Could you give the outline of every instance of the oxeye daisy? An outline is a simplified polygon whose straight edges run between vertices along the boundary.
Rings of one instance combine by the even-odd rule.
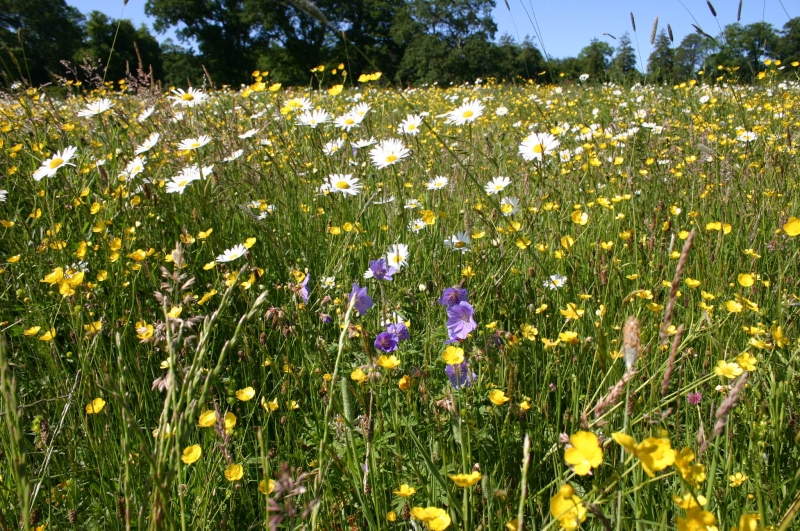
[[[137,156],[128,163],[124,171],[120,174],[120,178],[128,180],[132,179],[144,170],[145,166],[147,160],[146,157]]]
[[[555,274],[550,276],[547,280],[543,281],[543,286],[551,290],[556,290],[562,287],[567,283],[567,279],[564,275]]]
[[[398,134],[407,134],[412,136],[416,136],[419,132],[422,121],[422,116],[418,115],[408,115],[398,126]]]
[[[519,203],[519,199],[512,197],[504,197],[500,203],[500,209],[504,216],[508,216],[512,215],[518,211]]]
[[[326,111],[322,109],[319,110],[307,111],[297,117],[297,124],[303,126],[308,126],[314,128],[321,124],[328,122],[330,119],[330,114]]]
[[[357,119],[359,123],[365,118],[367,113],[371,110],[371,106],[366,103],[359,103],[352,108],[349,114],[350,114]]]
[[[334,140],[327,143],[323,146],[323,153],[328,156],[332,155],[337,152],[343,147],[344,143],[343,139],[339,138],[339,139]]]
[[[152,106],[144,110],[137,116],[137,120],[139,123],[143,123],[151,116],[155,109],[156,108]]]
[[[525,160],[529,161],[537,159],[542,160],[543,156],[551,153],[559,146],[560,142],[550,133],[532,133],[522,141],[519,147],[519,152]]]
[[[351,113],[348,113],[338,117],[334,120],[335,127],[348,131],[357,126],[361,123],[361,118],[355,116]]]
[[[86,107],[86,108],[78,112],[77,117],[90,117],[101,114],[111,109],[115,105],[112,101],[106,98],[102,98],[98,100],[90,103]]]
[[[368,139],[364,139],[353,142],[350,143],[353,148],[359,149],[373,145],[377,143],[376,139],[373,136]]]
[[[408,264],[407,260],[409,255],[408,247],[406,244],[398,243],[390,246],[387,251],[386,260],[389,266],[399,269]]]
[[[484,190],[489,195],[497,194],[510,184],[511,180],[507,177],[500,176],[495,178],[491,181],[485,185]]]
[[[173,105],[178,105],[186,107],[192,107],[201,104],[207,100],[208,96],[206,93],[201,90],[191,87],[186,91],[179,89],[174,89],[171,91],[173,95],[167,99],[173,100]]]
[[[471,241],[469,235],[465,232],[458,232],[457,234],[452,236],[444,242],[446,246],[451,248],[454,251],[459,251],[463,253],[470,251],[469,246]]]
[[[415,219],[409,222],[408,226],[408,230],[414,233],[418,233],[421,230],[426,227],[426,225],[423,219],[419,218],[420,219]]]
[[[463,104],[459,107],[447,113],[447,123],[458,125],[462,125],[466,123],[470,123],[474,121],[483,114],[484,107],[483,104],[476,100],[472,100]]]
[[[251,129],[247,131],[237,136],[241,139],[246,139],[254,136],[254,135],[258,133],[258,129]]]
[[[738,141],[748,143],[756,140],[758,137],[757,133],[750,131],[742,131],[738,133],[737,138]]]
[[[444,188],[449,182],[449,178],[442,176],[437,176],[433,179],[429,180],[426,184],[426,188],[429,190],[438,190]]]
[[[160,133],[154,132],[140,145],[135,150],[134,154],[137,155],[144,153],[148,151],[158,143],[160,137]]]
[[[207,145],[211,141],[211,137],[207,135],[203,135],[197,138],[189,138],[185,139],[178,144],[177,149],[180,151],[194,150]]]
[[[405,158],[410,154],[410,150],[404,146],[400,140],[394,139],[390,139],[379,142],[370,152],[370,156],[373,164],[377,169],[381,169],[393,164]]]
[[[239,258],[245,254],[247,250],[243,244],[238,244],[233,247],[224,251],[223,253],[216,258],[217,263],[223,263],[230,262]]]
[[[7,190],[0,190],[0,202],[5,202],[7,198],[8,193]]]
[[[354,196],[359,194],[361,190],[361,184],[359,183],[359,179],[355,178],[350,174],[330,174],[326,183],[327,189],[330,193],[340,193],[347,196]]]
[[[36,170],[33,175],[34,180],[39,181],[45,177],[53,177],[56,173],[58,169],[65,165],[75,166],[69,162],[74,156],[78,148],[70,146],[58,152],[50,158],[43,161],[39,169]]]
[[[240,149],[235,151],[230,155],[224,159],[222,160],[225,162],[230,162],[235,160],[242,156],[244,152],[244,150]]]

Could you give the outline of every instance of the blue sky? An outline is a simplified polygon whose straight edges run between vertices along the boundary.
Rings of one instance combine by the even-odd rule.
[[[649,38],[654,19],[659,16],[659,29],[671,25],[677,43],[686,35],[694,31],[691,24],[696,24],[709,34],[714,35],[720,31],[704,0],[562,0],[558,2],[551,0],[508,0],[509,10],[503,0],[498,0],[493,14],[498,27],[498,37],[506,32],[518,41],[528,35],[552,57],[574,56],[595,37],[615,45],[615,41],[602,34],[607,33],[619,37],[626,31],[631,31],[630,12],[635,14],[639,44],[644,61],[649,54]],[[800,7],[797,0],[743,0],[742,24],[765,20],[779,29],[792,17],[800,16]],[[113,18],[130,18],[136,26],[143,22],[152,28],[152,20],[144,14],[145,0],[130,0],[122,13],[123,0],[67,0],[68,4],[75,6],[83,13],[98,9]],[[736,21],[738,0],[713,0],[720,26]],[[173,32],[156,36],[161,40],[174,36]],[[534,18],[540,31],[535,31]],[[540,33],[541,43],[536,34]]]

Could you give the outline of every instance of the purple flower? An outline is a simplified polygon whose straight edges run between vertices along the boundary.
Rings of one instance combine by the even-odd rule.
[[[307,286],[310,278],[310,274],[306,274],[304,280],[299,284],[300,288],[300,296],[307,304],[308,300],[309,292]]]
[[[445,371],[449,379],[451,384],[455,389],[459,389],[462,387],[470,387],[476,376],[476,375],[470,368],[470,367],[466,360],[458,365],[448,365],[445,367]]]
[[[324,324],[331,324],[333,321],[332,317],[329,314],[321,313],[320,312],[319,316],[321,320]]]
[[[374,301],[367,293],[367,287],[359,287],[357,283],[353,283],[351,292],[349,296],[349,301],[355,300],[354,304],[354,308],[358,311],[359,315],[363,315],[374,305]]]
[[[374,278],[378,280],[386,280],[391,281],[393,276],[397,271],[397,269],[391,266],[387,266],[386,259],[384,258],[377,259],[379,260],[370,261],[369,266]]]
[[[476,329],[477,325],[473,318],[474,312],[473,308],[468,302],[462,301],[447,308],[447,313],[448,317],[447,326],[450,341],[466,339],[469,333]]]
[[[468,290],[456,287],[449,288],[445,288],[441,296],[438,300],[439,305],[450,307],[461,302],[468,302]]]
[[[386,332],[382,332],[376,336],[374,343],[375,348],[383,352],[392,352],[396,350],[399,342],[399,338],[396,334],[385,331]]]
[[[690,405],[698,405],[702,400],[702,393],[698,392],[694,392],[696,393],[689,393],[687,396],[687,400]]]
[[[399,323],[395,324],[391,324],[386,327],[386,331],[393,334],[397,336],[399,340],[406,340],[410,339],[410,334],[405,324],[403,323]]]

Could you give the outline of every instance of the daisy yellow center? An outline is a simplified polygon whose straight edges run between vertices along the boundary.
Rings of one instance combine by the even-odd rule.
[[[345,120],[345,124],[349,125],[353,125],[355,122],[355,120],[351,118],[349,118]]]
[[[454,247],[459,248],[459,249],[465,247],[466,244],[465,243],[461,241],[457,241],[456,243],[455,241]]]
[[[544,151],[544,146],[541,144],[537,144],[533,146],[533,152],[536,153],[543,153]]]
[[[386,162],[390,163],[395,161],[399,158],[394,154],[390,154],[386,159]]]
[[[469,118],[473,116],[474,112],[471,110],[467,110],[463,112],[462,117],[465,118]]]
[[[49,164],[50,169],[54,169],[60,167],[64,162],[65,161],[61,158],[57,157],[53,159],[52,159]]]
[[[336,187],[339,189],[350,189],[350,183],[349,183],[346,181],[340,181],[336,183]]]
[[[410,130],[410,131],[415,129],[416,127],[416,125],[414,124],[409,124],[408,126],[408,130]]]
[[[196,148],[201,146],[200,142],[194,141],[196,142],[192,142],[191,147],[192,148]]]
[[[181,95],[181,99],[184,101],[192,101],[194,100],[194,96],[190,93],[185,93]]]
[[[187,180],[182,180],[184,181],[180,181],[178,184],[179,187],[183,187],[187,185],[189,181]]]
[[[513,209],[513,205],[511,204],[504,204],[502,205],[501,206],[501,211],[505,213],[508,213],[512,211]]]

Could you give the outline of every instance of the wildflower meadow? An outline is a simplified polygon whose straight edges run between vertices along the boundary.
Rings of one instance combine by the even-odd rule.
[[[379,73],[348,73],[344,64],[318,67],[310,87],[288,87],[261,71],[243,88],[196,86],[183,91],[109,83],[91,89],[69,81],[59,93],[16,85],[0,98],[0,530],[85,530],[393,530],[785,531],[800,526],[799,200],[800,65],[766,61],[752,87],[734,83],[734,72],[716,69],[675,85],[613,84],[587,79],[555,85],[482,80],[453,86],[386,87]]]

